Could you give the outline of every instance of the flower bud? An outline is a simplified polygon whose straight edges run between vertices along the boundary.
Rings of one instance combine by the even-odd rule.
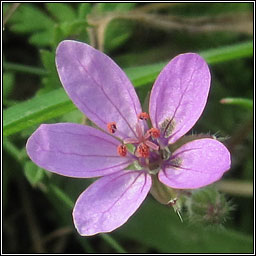
[[[169,204],[171,200],[176,201],[177,201],[178,196],[178,192],[175,189],[168,187],[159,181],[157,176],[155,175],[151,175],[152,179],[152,186],[150,191],[152,195],[156,200],[162,204]]]
[[[189,219],[193,222],[201,222],[207,224],[218,224],[220,225],[224,223],[228,217],[230,211],[234,209],[230,202],[226,200],[225,196],[218,191],[212,187],[202,189],[194,190],[191,195],[191,197],[187,198],[186,203],[185,203],[188,211],[188,215]]]
[[[151,175],[153,183],[150,191],[152,195],[156,200],[162,204],[169,205],[167,206],[172,206],[174,210],[178,215],[181,221],[183,222],[181,215],[182,204],[181,191],[182,190],[177,190],[169,187],[165,185],[159,181],[157,176],[155,175]]]

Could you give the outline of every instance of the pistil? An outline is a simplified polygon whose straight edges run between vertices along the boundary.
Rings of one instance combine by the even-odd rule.
[[[143,121],[147,121],[149,119],[149,115],[145,112],[141,112],[143,113],[138,114],[138,120],[136,124],[136,138],[128,138],[124,139],[122,144],[118,146],[117,151],[120,156],[125,157],[127,153],[127,148],[125,145],[129,144],[133,144],[136,148],[134,153],[136,157],[141,158],[148,159],[150,156],[151,152],[155,151],[158,155],[159,148],[160,148],[157,142],[153,141],[158,138],[159,138],[160,134],[160,131],[156,128],[152,128],[148,130],[145,132],[144,130],[145,126],[143,125]],[[110,133],[112,133],[116,132],[117,128],[116,123],[114,122],[110,122],[107,126]],[[146,161],[149,162],[149,160]]]

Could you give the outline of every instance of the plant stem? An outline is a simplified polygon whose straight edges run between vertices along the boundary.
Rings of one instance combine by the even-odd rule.
[[[232,195],[248,197],[252,197],[253,195],[253,184],[252,182],[233,180],[225,180],[217,183],[216,184],[217,188],[221,191]]]
[[[127,253],[123,247],[115,240],[109,235],[105,234],[100,234],[99,236],[109,244],[113,248],[119,253]]]
[[[49,72],[42,68],[37,68],[26,65],[13,63],[5,62],[4,61],[3,66],[4,70],[11,71],[22,72],[36,75],[43,76],[48,75],[49,73]]]
[[[74,207],[74,203],[73,202],[65,192],[60,189],[60,188],[53,184],[49,184],[48,186],[55,196],[56,196],[62,201],[70,208],[72,208]],[[124,253],[126,252],[118,242],[109,235],[107,234],[100,234],[99,236],[103,239],[114,249],[119,253]]]

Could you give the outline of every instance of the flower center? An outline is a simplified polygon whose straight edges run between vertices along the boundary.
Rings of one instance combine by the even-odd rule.
[[[156,174],[160,169],[162,165],[166,163],[167,159],[169,159],[171,153],[167,147],[163,148],[163,146],[160,142],[160,137],[161,133],[159,129],[152,127],[154,128],[147,129],[147,122],[150,117],[146,112],[141,112],[138,116],[137,122],[135,128],[135,132],[136,136],[131,138],[127,138],[123,139],[122,143],[117,148],[117,153],[122,157],[126,157],[128,151],[133,154],[137,161],[134,162],[138,164],[138,169],[142,168],[147,170],[151,174]],[[111,122],[107,124],[108,131],[113,134],[118,130],[118,128],[115,122]]]
[[[138,157],[148,158],[150,154],[149,146],[145,145],[147,144],[142,143],[140,144],[139,144],[135,153]]]
[[[148,113],[144,112],[142,112],[137,116],[138,118],[136,125],[136,137],[132,138],[127,138],[123,140],[122,144],[118,146],[117,150],[118,154],[122,157],[125,157],[127,154],[127,144],[131,144],[135,149],[133,153],[137,158],[148,159],[145,161],[138,161],[143,163],[145,162],[150,163],[151,161],[155,161],[156,156],[159,156],[156,158],[161,158],[161,153],[158,141],[158,139],[160,136],[160,132],[157,128],[153,128],[149,129],[145,132],[145,127],[147,127],[146,123],[149,118],[150,118]],[[118,128],[115,122],[111,122],[107,124],[108,131],[113,134],[114,133],[115,133]]]

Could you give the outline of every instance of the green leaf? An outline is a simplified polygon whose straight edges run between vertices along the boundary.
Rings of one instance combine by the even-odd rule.
[[[41,89],[40,91],[45,93],[57,88],[58,88],[61,86],[59,78],[56,70],[55,61],[55,55],[54,53],[47,50],[41,50],[40,53],[41,59],[43,64],[45,68],[48,72],[48,76],[45,76],[42,80],[42,82],[44,86],[43,91]]]
[[[36,186],[44,177],[44,170],[35,165],[32,161],[26,161],[25,165],[24,166],[24,172],[27,179],[30,183],[32,186]]]
[[[21,4],[15,13],[10,21],[10,27],[13,32],[25,34],[30,34],[29,41],[30,43],[40,47],[42,46],[46,46],[50,45],[52,39],[53,33],[54,22],[44,11],[44,10],[30,4],[26,3],[25,4]]]
[[[57,69],[55,67],[55,54],[53,52],[46,50],[42,50],[44,49],[40,50],[41,62],[42,60],[43,66],[44,66],[46,70],[53,70]]]
[[[16,161],[21,163],[22,162],[21,151],[8,139],[10,138],[4,138],[3,141],[3,147]]]
[[[12,31],[20,33],[26,33],[37,32],[41,30],[47,30],[53,26],[54,22],[42,11],[38,8],[33,5],[25,3],[26,4],[21,4],[15,13],[10,21]]]
[[[125,71],[126,73],[133,83],[134,86],[137,87],[151,82],[154,81],[154,80],[162,69],[166,64],[165,62],[163,63],[159,63],[148,65],[133,67],[127,68]]]
[[[7,98],[10,94],[12,92],[14,80],[14,76],[13,73],[7,72],[9,73],[4,73],[3,76],[3,98]]]
[[[213,64],[240,58],[252,56],[253,52],[253,44],[252,40],[247,42],[239,43],[234,45],[226,46],[215,49],[211,49],[203,52],[201,53],[202,57],[204,57],[209,64]]]
[[[113,20],[107,27],[106,32],[105,30],[104,46],[105,52],[109,52],[115,49],[120,46],[126,41],[128,40],[132,33],[133,24],[130,22],[123,20]]]
[[[87,35],[86,26],[88,26],[88,24],[86,20],[84,19],[76,19],[78,20],[74,20],[71,22],[64,22],[60,24],[56,24],[54,28],[53,39],[53,47],[56,48],[59,43],[63,40],[67,39],[69,37],[75,37],[75,35],[79,35],[79,39],[80,38]]]
[[[76,14],[74,10],[71,6],[72,6],[72,4],[58,3],[47,3],[46,6],[47,10],[49,11],[51,15],[57,19],[57,21],[63,22],[68,21],[73,21],[75,18],[76,20]]]
[[[79,3],[78,12],[78,18],[81,19],[85,19],[87,15],[91,12],[92,7],[91,3],[81,3],[80,5]]]
[[[244,98],[225,98],[221,99],[220,103],[225,104],[232,105],[236,105],[252,111],[253,111],[253,100]]]
[[[3,134],[6,136],[47,120],[51,118],[59,116],[72,110],[75,108],[62,88],[47,94],[16,105],[4,111],[3,126]],[[241,44],[231,47],[233,54],[230,53],[230,48],[226,47],[213,51],[212,49],[210,53],[206,51],[200,53],[206,60],[209,64],[215,64],[221,62],[228,61],[232,59],[252,56],[253,52],[251,47],[252,43],[246,43],[246,51],[243,51],[243,54],[238,54]],[[153,81],[166,63],[156,64],[126,69],[125,71],[135,87],[147,84]],[[226,58],[214,58],[214,53],[218,57],[221,51]],[[229,54],[227,55],[223,49],[227,50]],[[244,47],[244,43],[242,43],[242,48]]]
[[[40,31],[42,32],[38,31],[37,33],[33,33],[29,38],[29,41],[30,43],[40,47],[45,46],[47,46],[51,44],[53,35],[53,31],[52,27],[48,29],[50,30]]]
[[[215,49],[206,50],[199,53],[206,61],[209,64],[215,64],[242,58],[247,57],[253,56],[253,41],[248,41],[250,42],[241,43],[231,46],[226,46]],[[140,86],[148,83],[153,81],[157,76],[162,69],[167,63],[163,62],[164,63],[158,63],[154,64],[135,67],[131,67],[126,69],[126,73],[133,82],[134,86]]]
[[[3,116],[4,130],[3,134],[6,136],[22,130],[36,124],[41,123],[46,120],[56,117],[75,109],[75,107],[66,94],[62,88],[61,88],[34,98],[25,102],[16,105],[12,107],[5,110]]]
[[[151,199],[147,199],[146,201],[129,221],[121,228],[113,233],[114,236],[123,237],[125,240],[130,239],[141,243],[162,253],[253,253],[253,238],[235,231],[226,229],[205,227],[198,224],[196,225],[192,225],[186,221],[182,223],[174,212],[173,209],[162,205]]]
[[[74,203],[70,197],[63,191],[57,186],[55,184],[49,183],[47,186],[49,190],[48,192],[49,192],[53,195],[63,203],[64,203],[66,207],[72,209],[74,207]]]
[[[74,20],[71,22],[67,22],[60,24],[60,26],[63,32],[64,36],[64,37],[68,37],[68,36],[76,34],[80,34],[80,31],[85,29],[88,24],[86,20],[85,19],[81,20],[77,19],[78,20]]]
[[[135,3],[98,3],[98,4],[94,6],[94,11],[99,12],[99,13],[102,12],[119,11],[126,11],[131,9],[137,4]]]
[[[48,74],[48,73],[45,69],[33,67],[34,66],[29,66],[20,64],[5,62],[4,61],[3,66],[4,70],[6,71],[10,71],[26,73],[31,74],[42,76],[44,76]]]
[[[105,52],[109,52],[115,49],[123,44],[129,38],[132,33],[133,24],[130,22],[123,20],[113,20],[107,27],[107,28],[104,34],[104,50]],[[97,13],[110,12],[112,11],[123,12],[131,10],[136,4],[137,3],[100,3],[96,5],[95,4],[93,11]]]

